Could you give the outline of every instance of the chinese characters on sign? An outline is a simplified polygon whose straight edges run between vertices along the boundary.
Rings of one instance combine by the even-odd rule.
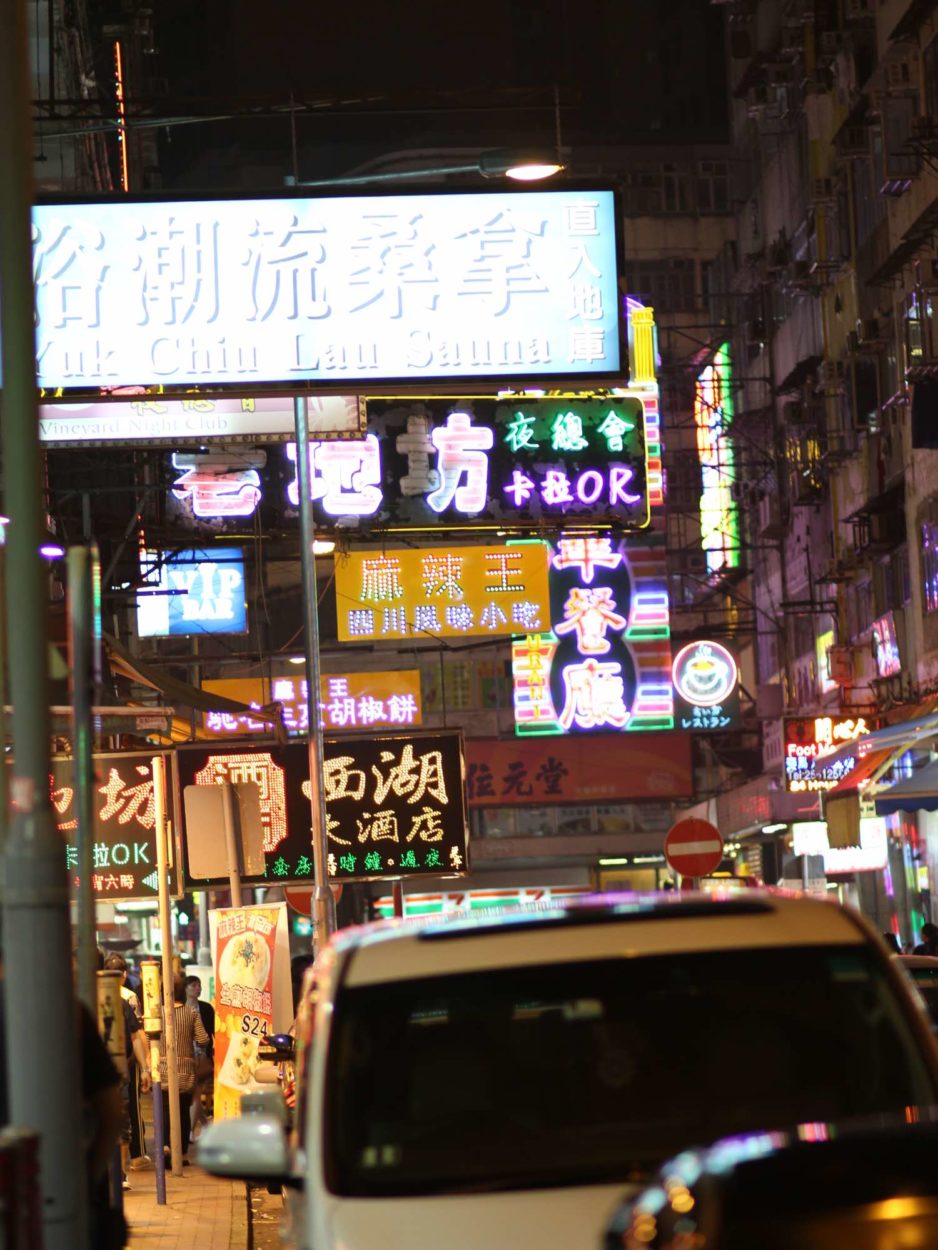
[[[631,548],[607,535],[562,535],[550,557],[550,632],[530,633],[512,644],[512,659],[516,732],[520,734],[553,734],[671,728],[673,723],[673,693],[670,680],[669,605],[661,552],[655,548]]]
[[[285,902],[274,905],[212,910],[209,914],[216,993],[215,998],[216,1020],[214,1066],[214,1115],[219,1120],[240,1115],[241,1096],[259,1088],[255,1078],[259,1046],[266,1035],[287,1027],[292,1016],[289,981],[289,943]]]
[[[94,824],[92,889],[97,898],[112,900],[139,898],[156,899],[159,885],[156,851],[156,817],[152,772],[152,753],[95,754]],[[72,759],[54,759],[50,781],[51,800],[57,827],[65,841],[65,860],[70,880],[77,887],[78,850],[73,763]],[[171,894],[179,894],[175,860],[173,856],[170,883]]]
[[[429,548],[355,552],[336,559],[336,606],[339,641],[394,640],[415,636],[487,636],[535,631],[549,623],[546,545],[540,542],[520,543],[504,547]]]
[[[708,572],[713,573],[737,567],[739,563],[739,515],[732,489],[736,481],[735,455],[730,433],[734,412],[733,382],[728,344],[724,344],[697,379],[695,398],[695,420],[702,479],[702,490],[700,502],[701,546],[705,552]]]
[[[375,879],[420,875],[461,874],[468,871],[468,839],[461,735],[443,732],[408,737],[384,736],[374,739],[346,739],[331,742],[324,750],[323,775],[329,853],[327,859],[328,875],[336,880]]]
[[[615,204],[611,191],[489,191],[472,193],[95,203],[40,205],[33,210],[38,385],[77,393],[133,386],[184,388],[203,383],[246,390],[262,384],[359,384],[467,377],[510,379],[618,375],[621,367]]]
[[[863,717],[824,716],[812,718],[786,718],[784,722],[784,777],[786,790],[796,793],[826,791],[830,790],[851,773],[857,764],[857,756],[852,753],[825,763],[825,758],[872,731],[876,726]]]
[[[672,675],[675,692],[676,727],[683,730],[698,731],[714,731],[732,728],[738,724],[740,714],[737,664],[731,652],[719,642],[702,640],[685,645],[675,655],[672,668]]]
[[[320,687],[321,724],[325,730],[388,729],[419,726],[422,720],[420,674],[417,669],[392,672],[368,672],[322,675]],[[259,708],[271,702],[281,702],[283,710],[283,722],[289,734],[305,734],[308,730],[307,686],[305,677],[273,677],[269,682],[261,679],[222,679],[203,681],[202,690]],[[210,711],[203,716],[205,730],[213,735],[262,734],[269,732],[269,725],[246,714]]]
[[[671,797],[689,797],[693,792],[690,736],[685,734],[663,732],[652,735],[623,735],[618,733],[545,739],[466,739],[465,748],[469,807],[499,807],[553,803],[579,805]]]
[[[140,637],[190,636],[194,634],[244,633],[247,629],[245,594],[244,556],[241,547],[220,547],[209,550],[187,550],[176,552],[140,551],[140,564],[144,588],[137,591],[137,629]]]
[[[656,389],[601,398],[578,397],[498,399],[479,397],[422,400],[368,399],[368,435],[362,440],[342,444],[313,441],[310,446],[310,490],[325,519],[343,517],[387,529],[426,529],[444,518],[451,527],[566,520],[614,522],[630,529],[648,525],[651,505],[662,501],[657,472],[649,473],[648,452],[654,447],[656,466],[660,458]],[[286,451],[295,468],[287,496],[295,507],[298,500],[294,444]]]

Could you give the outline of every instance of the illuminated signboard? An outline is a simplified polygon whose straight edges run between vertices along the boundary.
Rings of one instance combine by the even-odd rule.
[[[244,633],[247,628],[243,550],[238,547],[219,547],[214,549],[171,552],[140,551],[140,562],[144,588],[137,592],[137,629],[140,637],[186,636],[210,633],[215,634]]]
[[[367,672],[322,675],[320,686],[321,723],[325,730],[386,729],[420,726],[422,719],[420,674],[417,669],[389,672]],[[289,734],[306,734],[308,727],[307,684],[304,677],[273,677],[269,682],[262,678],[206,680],[201,683],[203,690],[258,708],[272,702],[282,703],[284,724]],[[205,731],[216,736],[269,733],[270,725],[245,714],[209,711],[203,715]]]
[[[425,875],[459,875],[468,871],[468,832],[461,734],[446,732],[340,740],[324,748],[323,779],[328,829],[327,875],[334,880],[367,880]]]
[[[874,655],[878,676],[885,677],[897,675],[902,671],[902,667],[893,612],[889,612],[872,623],[872,639]]]
[[[92,798],[94,819],[92,888],[96,898],[109,901],[132,899],[157,899],[159,884],[155,838],[156,818],[152,771],[153,752],[137,753],[94,754],[95,781]],[[65,862],[72,884],[77,887],[78,850],[73,759],[53,759],[50,779],[51,799],[57,827],[65,841]],[[170,893],[179,896],[178,865],[170,849]]]
[[[323,777],[327,816],[328,872],[336,881],[417,875],[458,874],[468,868],[463,759],[460,734],[445,731],[330,738],[324,740]],[[249,884],[311,883],[313,875],[308,746],[299,742],[262,748],[254,745],[181,747],[176,754],[176,776],[180,794],[186,785],[255,782],[259,787],[264,840],[265,876],[245,881]],[[187,842],[193,831],[186,830],[184,865],[188,887],[205,888],[206,882],[189,877]]]
[[[713,362],[704,369],[697,379],[695,394],[695,419],[698,451],[702,476],[702,491],[700,503],[701,542],[709,573],[736,568],[739,563],[739,530],[738,509],[733,497],[732,488],[736,480],[735,455],[729,431],[735,414],[728,343],[724,344],[714,355]]]
[[[313,441],[310,450],[310,496],[325,518],[351,517],[388,529],[426,529],[444,521],[449,528],[533,524],[559,520],[602,521],[636,529],[648,525],[651,505],[661,503],[659,418],[656,392],[636,392],[603,398],[577,397],[497,399],[476,397],[416,400],[368,399],[368,435],[364,440],[340,445]],[[294,467],[288,494],[293,507],[298,503],[294,445],[286,451]]]
[[[84,404],[41,404],[39,410],[39,439],[48,447],[189,444],[254,442],[259,440],[284,442],[296,438],[293,401],[284,397],[224,398],[189,397],[178,400],[143,395],[136,398]],[[356,396],[333,395],[308,397],[308,428],[312,439],[360,439],[364,428],[363,406]]]
[[[812,718],[784,718],[784,777],[786,790],[796,793],[826,791],[830,790],[853,771],[858,760],[853,754],[826,762],[825,758],[870,732],[874,727],[863,717],[819,716]]]
[[[253,515],[262,497],[261,479],[255,468],[216,471],[212,468],[190,463],[189,458],[174,454],[172,458],[173,467],[182,473],[173,484],[173,494],[176,499],[188,499],[194,516],[200,518],[246,517]]]
[[[630,546],[607,535],[562,536],[550,557],[550,632],[531,633],[511,644],[516,734],[597,733],[612,730],[671,729],[675,720],[671,679],[670,624],[667,584],[662,548]]]
[[[675,654],[672,667],[672,677],[675,693],[675,723],[677,728],[696,732],[727,730],[739,725],[740,709],[737,663],[731,652],[718,641],[701,640],[687,644]]]
[[[40,387],[78,394],[136,386],[179,390],[196,386],[256,391],[257,387],[394,383],[470,377],[508,379],[620,375],[623,369],[614,195],[610,190],[559,189],[316,197],[288,194],[250,199],[46,203],[33,209],[37,376]]]
[[[570,735],[558,738],[466,739],[465,748],[469,808],[497,808],[554,804],[583,805],[692,797],[694,789],[690,734],[671,732],[626,735],[617,732],[591,735]]]
[[[337,556],[335,575],[338,635],[339,641],[394,640],[415,636],[488,636],[540,629],[549,619],[546,545],[540,542],[521,542],[508,546],[401,549],[393,551],[364,551]]]

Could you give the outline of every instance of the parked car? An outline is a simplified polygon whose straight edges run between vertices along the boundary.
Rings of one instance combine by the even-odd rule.
[[[926,1108],[927,1121],[909,1125],[904,1118],[883,1117],[856,1125],[807,1125],[788,1133],[770,1132],[735,1137],[701,1150],[688,1150],[666,1163],[650,1184],[628,1198],[614,1214],[604,1237],[604,1250],[667,1250],[706,1246],[707,1250],[847,1250],[890,1250],[938,1246],[938,1175],[934,1163],[938,1146],[938,1124]]]
[[[933,1026],[938,1030],[938,957],[919,955],[898,955],[896,960],[912,980],[925,1002]]]
[[[938,1054],[921,1004],[862,918],[832,903],[747,890],[734,896],[666,894],[574,900],[542,910],[381,923],[338,933],[307,980],[297,1023],[297,1125],[289,1141],[276,1119],[217,1122],[199,1140],[198,1161],[211,1173],[282,1183],[292,1191],[293,1240],[305,1250],[414,1250],[471,1247],[581,1247],[597,1239],[626,1182],[638,1184],[683,1146],[797,1121],[831,1120],[938,1102]]]

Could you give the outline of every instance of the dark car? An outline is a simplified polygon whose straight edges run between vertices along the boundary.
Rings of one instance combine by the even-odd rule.
[[[654,1179],[620,1206],[606,1232],[604,1250],[796,1250],[885,1250],[938,1247],[938,1111],[908,1109],[909,1119],[866,1121],[858,1125],[805,1124],[791,1131],[741,1135],[723,1140],[705,1149],[685,1151],[664,1165]]]

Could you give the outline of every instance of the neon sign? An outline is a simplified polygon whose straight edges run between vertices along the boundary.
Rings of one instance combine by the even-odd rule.
[[[709,640],[691,642],[680,649],[674,657],[672,675],[676,697],[676,724],[678,728],[695,731],[720,730],[733,727],[739,720],[738,670],[733,654],[720,643]]]
[[[322,727],[328,731],[377,728],[388,729],[418,726],[422,721],[420,674],[418,670],[321,675],[320,710]],[[308,733],[307,683],[305,677],[274,677],[270,682],[260,678],[216,679],[202,682],[203,690],[258,708],[273,701],[281,703],[283,724],[290,735]],[[206,732],[220,736],[240,734],[267,734],[271,726],[244,713],[209,711],[203,717]]]
[[[481,397],[454,399],[368,399],[369,432],[365,439],[341,443],[318,441],[310,442],[311,495],[327,518],[371,519],[374,525],[393,530],[427,529],[444,517],[451,526],[495,527],[566,519],[636,529],[649,525],[652,507],[662,503],[657,391],[652,387],[601,398],[576,396],[506,400]],[[287,490],[291,505],[298,505],[298,484],[295,475]],[[296,449],[290,444],[286,455],[295,464]]]
[[[698,451],[702,475],[702,491],[700,503],[701,545],[705,553],[708,572],[713,573],[738,567],[739,561],[739,533],[738,510],[732,494],[732,487],[736,480],[735,455],[729,432],[734,413],[729,344],[723,344],[715,354],[713,360],[698,377],[695,392],[695,419]]]
[[[551,630],[516,639],[512,647],[516,734],[527,735],[672,728],[674,721],[673,691],[670,680],[669,609],[661,552],[653,547],[630,549],[608,534],[562,536],[550,561]]]
[[[890,612],[872,622],[872,638],[874,655],[878,676],[883,677],[893,676],[901,672],[902,668],[894,617]]]
[[[336,559],[336,589],[338,640],[393,640],[422,634],[445,636],[508,634],[538,629],[549,620],[547,547],[541,542],[521,542],[505,547],[468,547],[355,552]]]
[[[173,495],[178,499],[190,499],[193,515],[203,518],[244,517],[253,515],[262,497],[261,481],[256,468],[217,472],[207,469],[180,465],[173,455],[173,468],[185,470],[173,485]]]
[[[786,790],[797,793],[829,791],[851,773],[856,766],[857,756],[852,754],[825,762],[826,757],[869,733],[874,727],[863,717],[842,717],[820,716],[815,718],[786,718],[784,722],[784,777]]]
[[[140,563],[144,584],[137,597],[137,629],[140,637],[184,636],[207,633],[245,633],[247,626],[243,550],[239,547],[221,547],[211,550],[188,550],[172,553],[141,550]]]

